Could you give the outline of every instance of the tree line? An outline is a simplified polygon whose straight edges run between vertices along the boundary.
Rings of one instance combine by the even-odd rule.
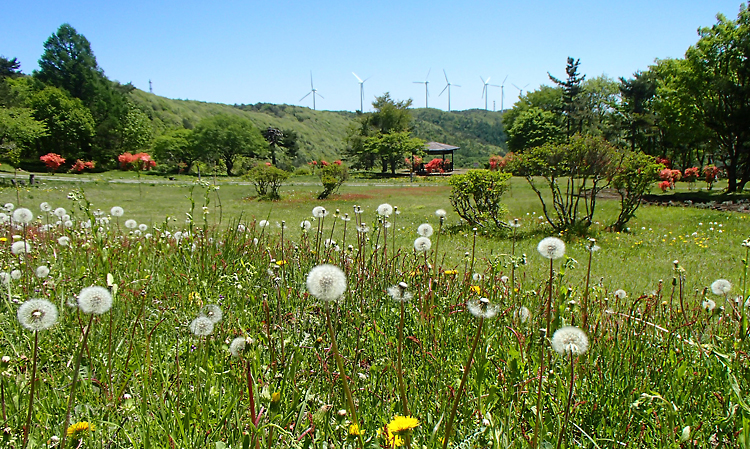
[[[44,44],[44,51],[39,61],[39,69],[28,75],[22,74],[20,60],[0,56],[0,158],[14,165],[37,169],[44,166],[42,158],[52,153],[57,160],[68,160],[68,165],[106,169],[117,167],[119,155],[150,150],[164,171],[189,171],[198,160],[221,168],[233,175],[239,162],[247,166],[255,158],[270,158],[275,166],[281,159],[294,157],[298,148],[296,132],[270,127],[262,131],[239,112],[235,114],[221,114],[204,119],[194,127],[171,130],[160,136],[155,136],[151,116],[129,97],[135,86],[109,80],[97,63],[89,41],[69,24],[63,24]]]
[[[657,60],[648,70],[636,72],[632,77],[615,80],[604,76],[588,79],[579,72],[580,60],[568,58],[565,78],[559,79],[549,74],[553,86],[543,86],[522,96],[512,109],[505,114],[504,121],[508,136],[508,149],[516,153],[547,144],[568,142],[574,134],[600,137],[615,145],[641,151],[681,170],[715,164],[724,170],[730,192],[741,191],[750,179],[750,10],[742,3],[736,21],[719,14],[715,25],[698,29],[699,41],[686,51],[684,58]]]

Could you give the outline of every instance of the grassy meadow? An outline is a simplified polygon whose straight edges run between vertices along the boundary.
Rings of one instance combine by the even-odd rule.
[[[8,447],[183,448],[351,448],[700,447],[750,448],[750,365],[745,314],[749,221],[747,214],[680,207],[642,206],[625,233],[611,233],[604,229],[618,214],[615,202],[601,199],[591,234],[601,250],[588,252],[589,239],[565,235],[565,255],[553,261],[541,256],[536,245],[549,234],[538,200],[523,179],[515,178],[505,199],[509,219],[519,218],[519,229],[499,235],[463,226],[450,205],[446,179],[406,180],[352,179],[332,200],[315,200],[321,188],[313,177],[292,177],[278,202],[258,202],[253,187],[220,178],[200,185],[190,178],[141,177],[141,183],[109,182],[134,173],[92,175],[91,182],[43,181],[38,186],[0,189],[0,203],[30,209],[36,217],[26,224],[5,222],[0,231],[0,393],[3,444]],[[321,301],[307,282],[311,269],[326,262],[341,267],[347,282],[345,293],[335,301]],[[31,298],[48,299],[60,315],[49,329],[33,331],[19,324],[19,306]],[[588,334],[588,348],[557,354],[552,333],[574,324]],[[113,296],[112,309],[89,315],[81,302],[89,286],[105,286]],[[414,251],[418,225],[429,222],[434,229],[427,252]],[[385,226],[376,209],[384,202],[397,207]],[[411,301],[394,301],[394,288],[401,281]],[[732,286],[715,295],[710,287],[719,278]],[[330,213],[320,220],[312,217],[317,205]],[[435,210],[448,211],[442,229]],[[112,216],[115,205],[124,208],[123,216]],[[299,225],[304,219],[312,223],[307,233]],[[419,424],[397,417],[411,415]]]

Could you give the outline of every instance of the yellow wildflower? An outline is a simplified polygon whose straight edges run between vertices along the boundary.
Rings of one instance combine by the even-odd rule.
[[[400,447],[404,445],[404,440],[399,436],[393,433],[387,427],[384,427],[385,431],[379,428],[377,431],[377,436],[384,438],[386,447],[391,448]]]
[[[470,292],[472,293],[479,294],[481,293],[481,289],[480,286],[472,285],[470,288]]]
[[[7,242],[8,239],[5,237],[0,237],[0,242]]]
[[[348,433],[350,437],[355,437],[360,436],[365,434],[365,433],[364,429],[360,429],[359,426],[355,423],[353,423],[349,426]]]
[[[288,262],[285,260],[279,260],[275,262],[277,266],[282,266],[287,264]]]
[[[452,270],[448,270],[444,271],[444,274],[447,275],[454,275],[458,274],[458,270],[454,270],[456,269]]]
[[[95,430],[94,425],[86,421],[78,422],[68,427],[67,432],[68,437],[78,440],[83,438]]]
[[[391,422],[387,426],[389,432],[397,435],[401,435],[405,434],[409,432],[419,425],[419,421],[415,418],[411,416],[406,416],[396,415]]]

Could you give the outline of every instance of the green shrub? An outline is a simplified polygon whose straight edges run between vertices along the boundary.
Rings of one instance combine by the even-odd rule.
[[[615,231],[622,231],[630,219],[635,216],[635,212],[640,205],[642,197],[650,191],[654,181],[658,179],[658,175],[664,166],[656,161],[655,157],[639,152],[627,151],[622,157],[618,167],[614,172],[611,181],[611,186],[619,195],[621,199],[621,211],[615,222],[608,227]]]
[[[346,166],[337,163],[333,163],[319,168],[318,175],[323,185],[324,190],[318,195],[318,199],[325,199],[338,190],[348,178],[348,170]]]
[[[294,170],[294,175],[297,176],[306,176],[311,174],[311,170],[308,167],[302,166],[298,167]]]
[[[503,217],[507,211],[500,201],[502,196],[508,188],[507,182],[511,175],[507,173],[485,170],[469,170],[465,175],[453,175],[448,182],[452,187],[450,197],[451,204],[458,215],[472,225],[485,228],[493,225],[497,227],[506,227]]]
[[[291,174],[272,165],[262,163],[257,165],[249,171],[246,177],[252,181],[258,195],[262,199],[276,200],[280,198],[279,190],[285,180],[289,178]]]

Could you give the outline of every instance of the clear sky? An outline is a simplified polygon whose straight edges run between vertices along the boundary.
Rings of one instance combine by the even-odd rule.
[[[167,97],[233,104],[262,102],[294,104],[312,107],[311,97],[299,100],[310,91],[310,74],[319,93],[317,109],[354,111],[360,108],[359,85],[352,71],[365,80],[365,111],[370,110],[373,97],[387,91],[398,100],[413,98],[415,107],[425,107],[425,85],[413,82],[429,80],[429,107],[448,110],[447,91],[440,95],[446,84],[443,69],[452,83],[462,86],[451,88],[451,109],[484,108],[481,76],[500,86],[506,80],[503,88],[489,86],[489,109],[500,109],[504,90],[504,108],[510,108],[520,92],[513,84],[527,91],[549,83],[547,72],[564,79],[566,57],[581,58],[580,72],[590,77],[605,75],[616,79],[647,68],[657,58],[682,57],[687,48],[698,40],[697,28],[715,24],[717,12],[735,20],[741,4],[736,0],[656,0],[484,1],[410,0],[352,1],[197,1],[5,0],[0,10],[4,18],[0,33],[0,55],[19,58],[24,74],[37,69],[45,40],[65,21],[88,38],[99,64],[109,78],[147,90],[151,79],[154,93]]]

